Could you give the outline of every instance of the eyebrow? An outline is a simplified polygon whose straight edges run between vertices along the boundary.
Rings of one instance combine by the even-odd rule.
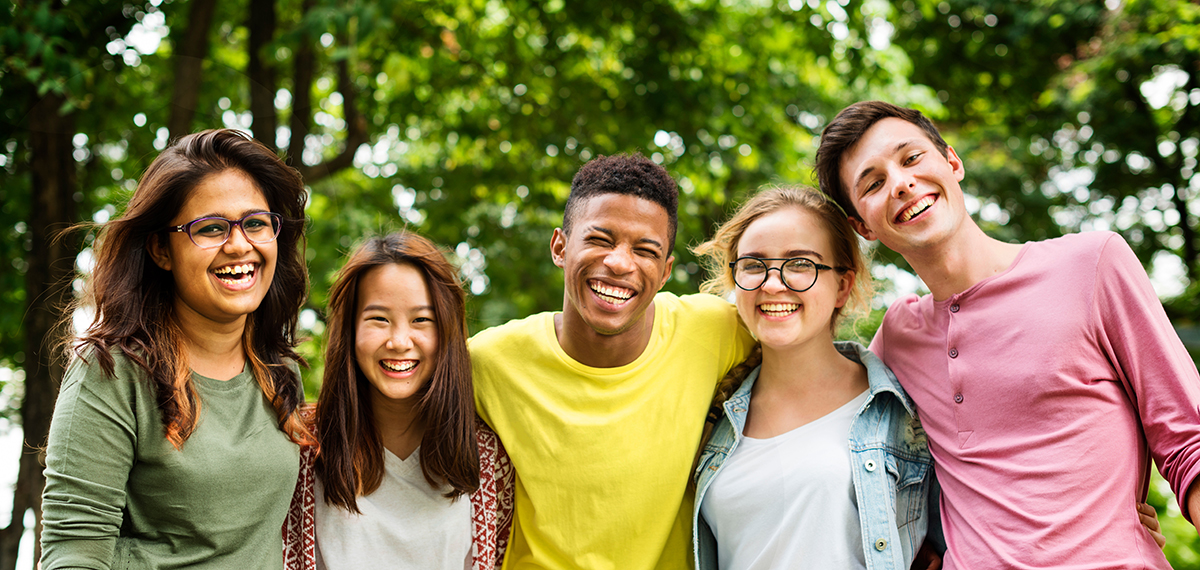
[[[891,154],[895,154],[916,143],[918,139],[908,139],[898,142],[893,148]],[[869,166],[860,173],[856,178],[852,187],[857,188],[864,178],[865,178],[875,171],[875,166]]]
[[[823,261],[824,259],[821,254],[813,250],[797,249],[785,251],[786,258],[803,257],[814,257],[818,260]],[[752,251],[750,252],[740,253],[738,257],[754,257],[766,259],[762,253]],[[775,260],[779,258],[771,258]]]
[[[359,313],[374,310],[376,311],[387,312],[392,308],[381,305],[375,304],[364,306]],[[433,312],[434,308],[430,305],[424,305],[411,308],[414,311],[428,311]]]
[[[237,215],[233,218],[229,218],[223,213],[214,212],[201,215],[194,219],[210,218],[217,217],[234,220],[243,218],[249,215],[259,213],[270,213],[270,209],[252,208],[242,211],[240,215]]]
[[[650,238],[642,237],[637,240],[637,243],[642,244],[651,244],[663,250],[663,245],[658,241]],[[594,225],[590,227],[591,230],[598,231],[611,237],[615,236],[615,232],[608,228]]]

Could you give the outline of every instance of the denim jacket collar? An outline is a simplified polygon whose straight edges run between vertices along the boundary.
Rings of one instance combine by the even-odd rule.
[[[857,413],[862,413],[881,393],[889,392],[900,401],[910,416],[916,417],[915,405],[902,389],[896,377],[883,363],[880,359],[859,343],[848,341],[839,341],[834,343],[839,353],[853,361],[860,363],[866,368],[869,385],[869,396]],[[761,370],[760,365],[752,371],[734,393],[723,405],[725,414],[729,418],[737,436],[742,437],[752,390]]]

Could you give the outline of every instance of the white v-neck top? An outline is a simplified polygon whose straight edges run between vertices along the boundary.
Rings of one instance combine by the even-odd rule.
[[[319,477],[316,483],[316,536],[318,569],[346,570],[400,569],[461,570],[470,568],[472,541],[472,514],[469,497],[461,496],[453,502],[442,496],[446,488],[433,489],[421,473],[418,448],[404,461],[385,449],[384,454],[385,472],[380,486],[373,494],[357,497],[357,505],[362,514],[357,515],[327,504]]]

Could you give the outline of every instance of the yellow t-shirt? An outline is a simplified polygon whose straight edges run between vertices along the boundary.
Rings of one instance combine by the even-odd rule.
[[[746,356],[754,342],[741,325],[734,306],[715,296],[660,293],[655,298],[653,334],[643,354],[632,363],[617,368],[594,368],[580,364],[563,352],[554,332],[554,313],[541,313],[480,332],[470,341],[477,411],[500,437],[516,469],[516,505],[512,534],[504,564],[506,570],[526,568],[605,570],[690,569],[692,497],[687,488],[689,473],[716,381]]]

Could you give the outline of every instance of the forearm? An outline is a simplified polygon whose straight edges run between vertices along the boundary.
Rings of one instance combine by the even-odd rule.
[[[1198,525],[1197,521],[1195,517],[1200,511],[1200,485],[1197,484],[1200,479],[1193,480],[1185,496],[1185,503],[1187,511],[1184,515],[1191,521],[1194,526]]]

